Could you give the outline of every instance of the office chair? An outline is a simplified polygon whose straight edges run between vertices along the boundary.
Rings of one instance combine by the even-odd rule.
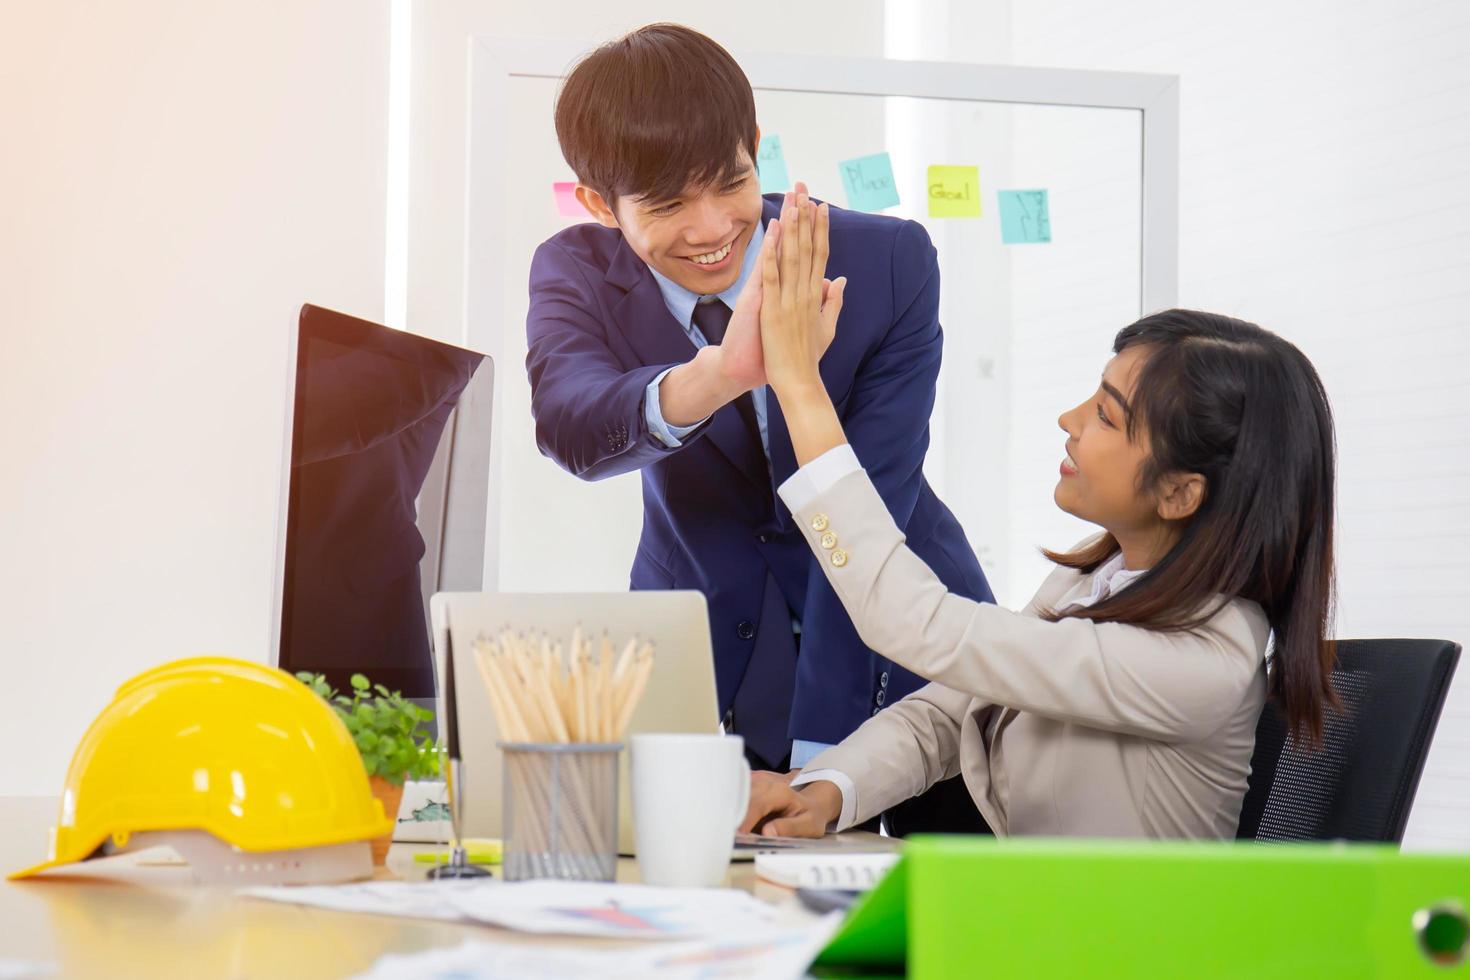
[[[1267,703],[1258,724],[1247,792],[1236,838],[1262,841],[1347,840],[1401,842],[1414,796],[1461,649],[1451,641],[1424,639],[1339,640],[1333,681],[1343,707],[1326,714],[1321,748],[1308,752],[1287,734],[1283,716],[1275,703]]]

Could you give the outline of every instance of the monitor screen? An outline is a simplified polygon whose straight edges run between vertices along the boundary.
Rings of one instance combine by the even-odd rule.
[[[487,356],[309,305],[302,309],[297,340],[281,584],[277,664],[284,670],[322,672],[333,686],[346,690],[354,672],[414,699],[432,698],[434,687],[427,605],[435,591],[479,591],[483,575],[493,371]]]

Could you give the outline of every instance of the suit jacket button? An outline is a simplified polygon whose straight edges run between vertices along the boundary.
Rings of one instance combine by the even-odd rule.
[[[882,706],[886,699],[886,690],[880,688],[875,697],[875,703],[880,706]]]
[[[812,530],[819,533],[827,530],[829,526],[829,522],[828,518],[825,514],[819,513],[812,517],[810,524]]]
[[[750,621],[742,621],[737,625],[736,630],[738,637],[744,640],[749,640],[753,638],[755,634],[755,629],[753,625]]]
[[[838,539],[835,533],[829,530],[822,535],[820,539],[820,544],[823,549],[830,550],[836,546]]]
[[[841,549],[835,549],[831,555],[831,563],[836,567],[842,567],[846,565],[848,561],[848,553]]]
[[[880,674],[880,686],[885,687],[887,685],[889,678],[888,672],[885,671]]]

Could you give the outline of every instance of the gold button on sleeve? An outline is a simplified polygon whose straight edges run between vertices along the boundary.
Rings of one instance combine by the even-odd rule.
[[[812,530],[819,533],[827,530],[829,526],[829,522],[828,518],[825,514],[819,513],[812,517],[810,524]]]
[[[829,530],[820,537],[820,544],[823,549],[832,550],[838,542],[837,534]]]
[[[834,566],[839,568],[845,566],[848,560],[848,556],[847,552],[841,549],[835,549],[831,555],[831,561]]]

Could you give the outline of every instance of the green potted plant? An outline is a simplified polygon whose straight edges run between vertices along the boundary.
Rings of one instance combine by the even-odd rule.
[[[436,778],[440,773],[438,744],[426,726],[433,716],[431,712],[357,673],[350,676],[351,696],[339,692],[328,684],[323,675],[300,671],[296,676],[334,709],[352,735],[369,776],[372,790],[387,815],[396,820],[405,779]],[[374,864],[383,864],[392,839],[392,833],[371,841]]]

